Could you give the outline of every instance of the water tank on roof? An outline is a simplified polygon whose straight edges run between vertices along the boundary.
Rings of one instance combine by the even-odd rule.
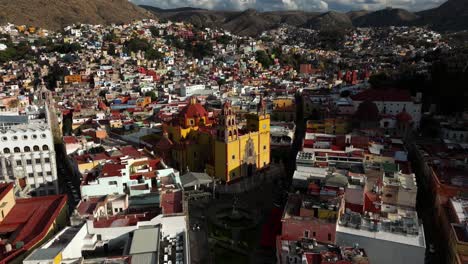
[[[17,242],[16,243],[16,249],[20,249],[24,246],[24,242],[23,241],[19,241]]]
[[[5,244],[5,252],[11,252],[12,250],[12,245],[10,243],[6,243],[8,244]]]

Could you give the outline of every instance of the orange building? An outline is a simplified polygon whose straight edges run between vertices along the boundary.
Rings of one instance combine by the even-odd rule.
[[[66,84],[71,83],[78,83],[82,82],[82,78],[81,75],[67,75],[66,77],[65,75],[64,81]]]

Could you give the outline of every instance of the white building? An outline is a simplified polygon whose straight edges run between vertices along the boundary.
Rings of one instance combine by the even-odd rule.
[[[419,226],[417,235],[411,234],[404,235],[404,234],[380,231],[377,232],[365,230],[364,228],[358,229],[352,227],[341,225],[337,225],[336,232],[336,243],[339,245],[353,245],[358,244],[360,248],[365,249],[371,263],[387,264],[402,263],[406,263],[423,264],[425,259],[425,254],[426,250],[424,232],[422,224]]]
[[[83,259],[82,251],[93,251],[106,245],[111,250],[121,250],[123,246],[129,245],[124,255],[132,255],[132,263],[147,264],[158,263],[157,258],[160,254],[164,254],[163,248],[167,247],[171,247],[171,244],[164,246],[169,241],[174,241],[174,245],[171,249],[176,252],[175,241],[179,246],[177,249],[182,258],[182,263],[189,263],[190,255],[190,250],[186,219],[184,215],[165,217],[161,215],[155,217],[144,221],[139,221],[135,224],[128,224],[126,219],[135,216],[129,215],[116,219],[101,219],[105,222],[111,222],[111,225],[105,226],[101,222],[99,228],[94,225],[100,221],[99,219],[89,220],[83,225],[75,227],[67,227],[40,247],[34,250],[22,263],[27,264],[71,263],[82,263]],[[175,257],[171,262],[176,263]],[[167,241],[164,244],[159,241]]]
[[[419,92],[415,98],[411,97],[410,92],[403,90],[386,89],[388,90],[367,89],[362,92],[355,95],[351,96],[355,109],[357,110],[360,104],[365,101],[370,101],[375,103],[381,115],[396,115],[404,111],[411,115],[413,123],[413,128],[419,128],[419,124],[421,119],[422,103],[422,96]]]
[[[183,85],[180,89],[180,96],[185,97],[189,97],[202,90],[205,90],[205,85],[194,85],[186,86],[188,85]]]
[[[53,137],[51,130],[48,124],[44,122],[29,122],[31,123],[20,124],[7,127],[2,127],[0,131],[0,140],[1,144],[0,151],[0,181],[7,182],[20,181],[25,180],[26,187],[23,189],[24,193],[29,193],[34,196],[57,194],[58,190],[57,173]]]

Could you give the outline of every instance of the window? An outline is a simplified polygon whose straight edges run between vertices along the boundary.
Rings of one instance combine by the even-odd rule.
[[[34,178],[34,174],[32,173],[28,173],[28,177],[32,178],[33,176]]]
[[[313,232],[313,237],[316,237],[316,232]]]
[[[20,153],[21,151],[19,147],[15,147],[14,150],[15,153]]]
[[[26,160],[27,165],[31,165],[32,164],[32,160],[31,159],[27,159],[29,160]]]
[[[109,185],[117,185],[117,181],[109,181]]]
[[[267,149],[265,144],[263,147],[264,151],[265,150]]]
[[[40,163],[41,162],[39,158],[35,159],[36,164],[37,163]]]
[[[40,150],[39,146],[35,145],[33,148],[33,151],[39,151]]]
[[[232,155],[232,159],[235,160],[235,155]]]
[[[35,135],[32,135],[33,140],[34,139],[37,139],[37,135],[33,134]]]
[[[24,152],[30,152],[31,150],[32,149],[28,146],[27,146],[25,147],[24,148]]]
[[[114,208],[114,212],[118,212],[120,210],[118,208]]]
[[[304,236],[305,238],[309,238],[309,231],[307,230],[305,231],[304,232]]]
[[[7,154],[10,153],[10,149],[8,148],[4,148],[3,151],[3,153]]]
[[[50,172],[49,170],[47,173],[47,176],[51,176],[52,174],[51,170]]]
[[[40,175],[42,177],[43,176],[43,172],[39,172],[37,173],[39,177]]]
[[[331,233],[328,233],[328,241],[331,241],[332,237],[331,238]]]
[[[21,160],[17,160],[16,163],[17,166],[21,166],[22,165],[22,161]]]
[[[41,138],[45,139],[46,138],[46,134],[41,134]]]
[[[27,140],[28,138],[28,136],[27,135],[23,135],[22,138],[23,140]]]
[[[42,149],[45,151],[48,151],[49,149],[48,145],[43,145]]]
[[[3,136],[2,139],[2,141],[7,141],[8,140],[7,137]]]
[[[45,162],[47,163],[50,163],[50,158],[45,158]]]
[[[17,136],[13,136],[12,139],[13,140],[15,141],[19,139],[18,138]]]

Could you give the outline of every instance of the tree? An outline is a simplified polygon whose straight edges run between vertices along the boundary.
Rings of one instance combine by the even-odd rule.
[[[71,113],[70,115],[64,116],[63,119],[62,131],[63,135],[71,135],[72,131],[72,118]]]
[[[157,96],[155,92],[153,91],[149,91],[145,93],[145,96],[147,96],[151,97],[151,101],[153,102],[157,100]]]
[[[154,26],[151,26],[149,29],[153,37],[155,37],[159,36],[159,29]]]
[[[101,90],[99,93],[99,97],[105,97],[106,93],[107,95],[107,90]]]
[[[104,41],[110,42],[114,41],[114,40],[116,37],[114,33],[112,32],[109,33],[104,35],[103,38]]]
[[[149,48],[145,53],[145,58],[148,60],[160,60],[164,57],[162,53],[152,48]]]
[[[225,45],[229,44],[232,40],[232,37],[227,35],[224,35],[220,36],[220,37],[216,39],[217,43]]]
[[[263,67],[268,68],[273,64],[273,62],[272,60],[264,50],[260,50],[256,52],[256,60],[260,63],[261,63]]]
[[[392,79],[387,73],[383,72],[375,74],[374,74],[370,76],[369,81],[369,82],[374,89],[383,88],[388,88],[389,86],[393,86],[394,83]]]
[[[150,45],[147,40],[142,39],[138,38],[132,38],[132,39],[128,41],[124,44],[128,51],[132,52],[145,51],[149,49],[150,47]]]
[[[108,45],[107,54],[111,56],[115,56],[116,54],[115,49],[115,45],[112,43],[111,43]]]

